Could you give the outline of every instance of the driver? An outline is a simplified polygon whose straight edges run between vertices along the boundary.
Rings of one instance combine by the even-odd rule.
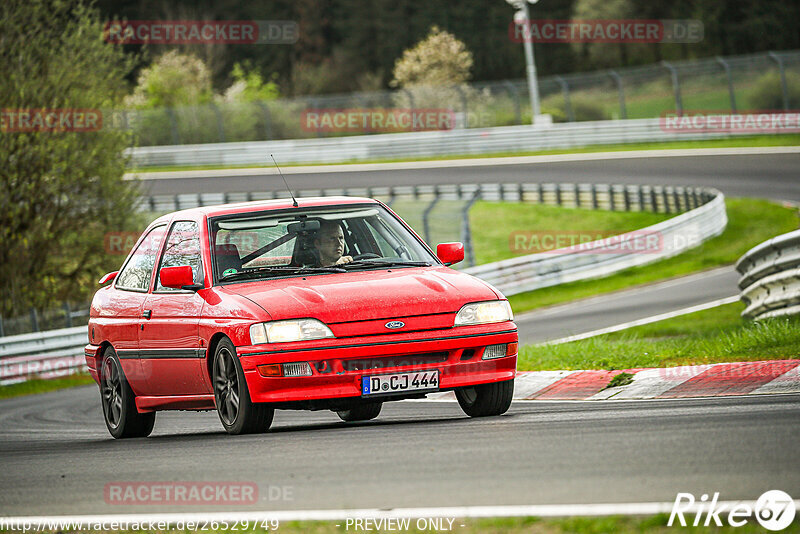
[[[320,266],[325,267],[347,263],[353,261],[352,256],[342,256],[344,249],[344,236],[342,228],[338,222],[322,220],[314,241],[314,246],[316,247],[320,261]]]

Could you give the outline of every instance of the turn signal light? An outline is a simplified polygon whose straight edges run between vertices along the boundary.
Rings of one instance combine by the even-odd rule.
[[[257,366],[260,375],[264,377],[278,377],[282,376],[282,370],[280,364],[266,364]]]

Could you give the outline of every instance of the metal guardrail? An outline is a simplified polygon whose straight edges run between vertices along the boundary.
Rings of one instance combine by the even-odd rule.
[[[269,154],[273,154],[281,164],[317,163],[335,163],[416,157],[425,158],[452,155],[470,155],[556,149],[595,145],[727,138],[737,134],[718,132],[696,132],[670,131],[663,127],[659,118],[552,124],[548,126],[518,126],[368,135],[325,138],[141,147],[126,150],[132,166],[142,168],[157,166],[240,165],[267,165]]]
[[[618,252],[600,249],[610,245],[607,241],[582,244],[579,250],[563,250],[528,255],[463,270],[490,283],[508,295],[567,282],[600,277],[631,267],[648,263],[680,253],[722,232],[727,222],[723,195],[714,189],[635,185],[522,183],[518,184],[475,184],[339,189],[300,192],[301,196],[366,195],[385,199],[389,204],[405,199],[430,202],[422,212],[428,215],[439,200],[463,200],[461,232],[469,256],[474,254],[470,241],[468,211],[476,200],[520,202],[617,211],[646,211],[680,214],[658,224],[619,236],[616,243],[644,243],[644,247]],[[47,378],[73,373],[85,369],[83,350],[88,338],[86,326],[0,338],[0,385],[28,380],[32,376]],[[282,192],[219,195],[181,195],[169,197],[170,206],[165,198],[144,200],[166,210],[172,210],[229,201],[267,199],[282,196]],[[645,241],[654,237],[657,247]]]
[[[752,319],[760,319],[779,316],[800,314],[800,229],[773,238],[753,248],[740,258],[736,265],[737,271],[742,275],[738,284],[741,291],[741,299],[747,305],[741,316]]]
[[[68,375],[85,370],[86,366],[83,349],[88,342],[88,333],[86,325],[78,327],[67,328],[0,338],[0,385],[27,381],[32,375],[41,378],[53,378]]]

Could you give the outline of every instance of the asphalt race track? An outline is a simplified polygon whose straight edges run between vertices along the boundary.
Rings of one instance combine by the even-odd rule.
[[[262,510],[335,509],[499,505],[673,502],[678,492],[705,493],[720,492],[720,500],[752,500],[768,489],[781,489],[793,496],[800,495],[800,466],[795,459],[800,435],[800,396],[760,396],[660,401],[516,402],[505,416],[469,420],[454,402],[404,402],[387,404],[376,421],[344,424],[331,412],[278,412],[271,433],[236,437],[225,435],[215,413],[160,412],[153,436],[145,439],[114,441],[104,427],[97,387],[87,387],[0,402],[0,515],[122,514],[176,511],[230,511],[230,507],[108,505],[104,499],[105,484],[135,481],[220,481],[257,483],[261,502],[241,509]]]
[[[473,165],[457,167],[360,171],[314,172],[313,168],[297,174],[287,168],[285,173],[293,190],[330,188],[407,185],[474,183],[564,182],[704,186],[716,187],[728,196],[762,197],[778,200],[800,201],[800,152],[785,154],[761,154],[610,159],[590,161],[569,161],[511,165]],[[208,176],[204,177],[146,180],[147,172],[139,175],[145,194],[160,194],[269,191],[284,189],[283,183],[272,169],[267,169],[264,175],[237,175],[236,170],[220,172],[224,177]]]
[[[761,396],[645,401],[561,402],[516,402],[502,418],[468,419],[455,402],[407,402],[387,404],[377,421],[345,425],[331,412],[278,412],[271,432],[260,436],[226,436],[215,413],[160,412],[153,435],[147,439],[114,441],[104,426],[98,390],[92,386],[28,397],[0,400],[0,515],[108,514],[180,511],[228,511],[228,507],[119,506],[105,503],[104,488],[111,483],[138,481],[162,482],[221,481],[258,484],[260,501],[241,510],[291,510],[493,505],[674,502],[677,492],[720,493],[720,500],[754,500],[766,490],[781,489],[796,498],[800,495],[800,466],[796,458],[800,432],[800,395]],[[584,182],[714,186],[729,196],[752,196],[800,202],[800,153],[789,154],[642,158],[420,169],[291,173],[292,189],[489,182]],[[736,295],[736,274],[727,268],[518,316],[522,341],[536,342],[588,331]],[[277,176],[232,176],[143,181],[149,194],[276,190],[283,187]]]

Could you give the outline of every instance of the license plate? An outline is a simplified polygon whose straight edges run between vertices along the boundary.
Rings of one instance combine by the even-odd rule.
[[[429,391],[438,390],[439,386],[439,370],[428,371],[401,373],[387,375],[365,376],[362,377],[362,396],[371,396],[391,394],[400,392],[428,390]]]

